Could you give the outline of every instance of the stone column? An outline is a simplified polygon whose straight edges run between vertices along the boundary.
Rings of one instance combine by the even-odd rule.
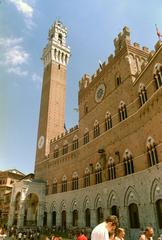
[[[12,201],[10,205],[10,209],[8,219],[8,227],[12,226],[13,224],[14,219],[15,207],[15,201]]]
[[[85,212],[81,210],[79,211],[78,212],[78,227],[81,227],[79,228],[84,227],[85,227],[85,215],[84,217],[85,213]]]
[[[71,227],[72,225],[72,213],[69,209],[69,211],[67,211],[66,218],[67,224],[67,228]]]
[[[61,213],[59,212],[57,212],[56,222],[56,226],[59,227],[62,225],[61,218]]]
[[[49,212],[47,214],[47,225],[48,227],[52,227],[52,214],[53,213]]]
[[[24,223],[24,201],[20,201],[20,207],[18,215],[18,221],[17,226],[18,228],[23,227]]]
[[[91,219],[91,227],[94,228],[97,224],[96,213],[96,209],[90,209]]]
[[[38,209],[37,222],[37,226],[41,227],[42,226],[43,226],[44,210],[44,207],[45,203],[43,202],[39,202]]]

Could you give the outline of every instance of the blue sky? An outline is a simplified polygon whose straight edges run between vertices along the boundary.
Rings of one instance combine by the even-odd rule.
[[[38,123],[43,65],[40,59],[43,49],[47,42],[48,30],[54,21],[59,18],[68,29],[68,44],[71,48],[71,56],[67,70],[66,123],[67,129],[78,123],[78,116],[74,108],[76,108],[78,103],[78,82],[85,73],[92,75],[98,67],[98,60],[105,61],[110,54],[114,52],[113,41],[124,26],[128,26],[131,31],[131,42],[138,42],[143,46],[147,46],[152,50],[158,38],[156,37],[155,22],[162,33],[162,0],[156,0],[153,1],[139,0],[134,1],[130,0],[46,0],[0,0],[0,91],[0,170],[15,168],[25,173],[33,172],[34,166]]]

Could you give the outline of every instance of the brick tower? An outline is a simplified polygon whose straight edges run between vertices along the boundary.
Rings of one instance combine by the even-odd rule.
[[[48,43],[43,50],[42,58],[44,65],[44,74],[43,79],[41,100],[38,131],[37,140],[36,159],[35,166],[37,170],[37,164],[41,162],[49,153],[50,144],[50,140],[63,132],[64,132],[65,113],[66,79],[66,67],[69,59],[70,53],[70,48],[66,45],[67,29],[60,21],[56,21],[49,30],[48,37]]]

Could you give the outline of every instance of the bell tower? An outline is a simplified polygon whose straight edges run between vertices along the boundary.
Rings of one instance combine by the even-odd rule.
[[[66,67],[69,59],[70,53],[70,48],[67,46],[66,41],[67,33],[67,29],[60,21],[56,21],[49,30],[48,37],[48,42],[46,46],[43,50],[42,58],[44,65],[44,71],[42,89],[40,109],[39,122],[37,139],[36,160],[35,164],[42,161],[49,153],[50,144],[50,140],[63,132],[64,132],[65,112],[65,107],[66,85]]]

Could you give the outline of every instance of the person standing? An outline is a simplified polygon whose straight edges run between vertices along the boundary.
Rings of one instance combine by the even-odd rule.
[[[118,228],[116,232],[115,240],[124,240],[125,238],[125,230],[122,228]]]
[[[146,228],[144,232],[140,237],[139,240],[152,240],[153,238],[154,232],[153,227],[149,226],[147,227]]]
[[[118,225],[118,218],[114,215],[110,215],[112,216],[107,217],[104,222],[101,223],[94,228],[91,234],[91,240],[109,240],[109,232],[113,232],[116,228]]]
[[[88,239],[84,233],[84,230],[81,230],[79,236],[78,235],[77,240],[88,240]]]

